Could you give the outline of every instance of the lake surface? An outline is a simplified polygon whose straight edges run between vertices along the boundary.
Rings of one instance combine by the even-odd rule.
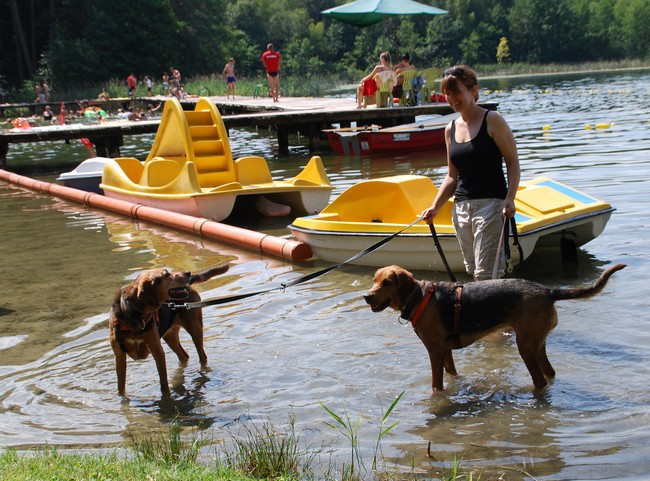
[[[309,446],[325,445],[324,459],[349,464],[349,442],[326,424],[331,419],[319,402],[359,423],[359,445],[367,469],[370,465],[382,414],[400,392],[406,392],[388,420],[400,422],[381,442],[386,467],[435,478],[456,459],[485,479],[590,480],[643,480],[650,476],[650,320],[650,248],[650,71],[605,74],[522,78],[483,82],[481,99],[496,102],[512,128],[518,144],[523,180],[545,175],[607,201],[617,208],[603,234],[580,250],[578,264],[564,261],[556,250],[533,255],[512,274],[556,287],[591,284],[609,264],[622,262],[629,266],[614,275],[601,295],[586,301],[558,302],[559,325],[548,337],[547,350],[558,377],[541,396],[533,396],[531,380],[510,335],[493,336],[455,354],[459,377],[445,376],[445,393],[431,394],[429,362],[426,351],[410,327],[399,324],[397,312],[371,313],[360,296],[370,287],[374,269],[348,266],[300,286],[204,309],[205,342],[210,368],[201,371],[192,346],[190,363],[182,370],[169,350],[167,358],[173,393],[172,406],[161,404],[154,360],[129,364],[126,401],[117,396],[112,352],[108,343],[107,319],[114,292],[144,269],[155,267],[194,271],[225,261],[231,262],[230,272],[199,286],[204,300],[289,280],[329,265],[320,261],[293,264],[81,206],[0,183],[0,247],[5,295],[0,303],[0,446],[21,449],[54,444],[65,448],[100,449],[122,447],[134,432],[153,432],[177,417],[185,430],[202,429],[215,444],[229,439],[242,423],[270,423],[282,431],[294,417],[297,431]],[[360,179],[406,173],[430,175],[438,184],[446,170],[443,151],[388,157],[352,158],[321,154],[337,194]],[[8,167],[50,181],[88,156],[82,144],[76,142],[11,145]],[[272,133],[240,130],[231,132],[234,155],[257,154],[268,158],[275,178],[293,176],[309,159],[307,148],[293,148],[288,156],[279,156]],[[128,137],[122,154],[145,158],[153,136]],[[289,220],[264,220],[251,227],[283,236]],[[446,281],[445,273],[417,272],[418,277]]]

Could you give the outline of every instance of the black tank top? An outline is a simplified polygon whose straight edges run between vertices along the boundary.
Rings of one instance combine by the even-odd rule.
[[[450,160],[459,172],[459,177],[455,193],[455,201],[472,199],[493,198],[505,199],[507,192],[507,187],[503,169],[503,156],[498,147],[487,131],[487,111],[476,136],[468,142],[458,143],[455,138],[455,121],[452,122],[451,135]]]

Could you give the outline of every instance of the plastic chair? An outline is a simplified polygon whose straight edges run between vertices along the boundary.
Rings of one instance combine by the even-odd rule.
[[[405,106],[409,94],[412,94],[412,84],[413,78],[418,74],[417,70],[413,69],[409,69],[401,72],[397,74],[397,78],[403,78],[402,88],[402,92],[399,103],[400,106]]]
[[[262,93],[266,93],[266,97],[270,97],[270,89],[268,83],[269,82],[263,81],[260,83],[255,85],[253,93],[253,98],[257,98],[262,96]]]
[[[423,79],[425,83],[422,89],[422,103],[431,103],[431,96],[436,92],[435,83],[436,79],[442,77],[442,69],[437,67],[432,67],[426,69],[419,72],[419,74]]]
[[[385,107],[393,105],[392,90],[396,83],[396,75],[394,71],[390,70],[388,70],[377,73],[374,78],[378,88],[376,95],[376,101],[377,107]]]

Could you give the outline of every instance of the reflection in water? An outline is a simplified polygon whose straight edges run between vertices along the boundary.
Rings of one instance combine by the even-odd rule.
[[[346,462],[350,449],[324,422],[331,420],[318,401],[359,423],[360,450],[369,465],[383,411],[402,390],[407,391],[389,419],[401,422],[381,442],[386,459],[405,470],[432,474],[452,465],[455,455],[467,469],[478,466],[486,470],[480,479],[643,479],[650,470],[647,426],[650,415],[650,396],[647,385],[650,337],[647,321],[648,250],[650,155],[649,92],[637,87],[650,82],[650,74],[642,72],[597,77],[510,79],[496,86],[484,81],[482,99],[498,102],[518,141],[524,179],[545,175],[610,202],[617,209],[603,234],[578,251],[578,264],[567,262],[554,250],[532,254],[513,274],[552,286],[572,286],[592,283],[609,263],[625,262],[629,267],[611,279],[605,291],[591,300],[558,302],[559,325],[549,334],[547,350],[558,376],[541,397],[532,395],[530,378],[511,336],[493,336],[456,353],[458,378],[446,377],[446,391],[432,396],[427,352],[409,326],[401,326],[395,313],[371,314],[360,295],[370,286],[374,269],[346,266],[305,284],[231,303],[204,308],[205,345],[210,369],[201,369],[192,351],[186,368],[167,356],[174,401],[163,405],[153,360],[129,364],[129,400],[119,399],[106,323],[114,292],[143,269],[154,267],[196,270],[229,260],[232,270],[200,287],[203,299],[225,296],[290,280],[328,265],[320,260],[292,264],[158,227],[137,222],[0,184],[1,246],[5,292],[0,308],[0,445],[21,447],[48,444],[76,447],[113,447],[129,439],[129,432],[162,430],[176,415],[185,433],[202,428],[215,443],[230,437],[226,431],[242,418],[281,426],[293,414],[311,445],[333,444],[332,455]],[[426,174],[439,183],[446,172],[444,151],[358,158],[321,154],[337,194],[360,179],[406,173]],[[82,146],[26,144],[10,149],[9,165],[20,164],[30,173],[43,158],[47,165],[79,163],[85,154]],[[233,131],[232,147],[236,155],[270,155],[275,142],[272,136],[251,131]],[[289,156],[269,158],[273,176],[289,177],[309,160],[307,149],[295,148]],[[144,159],[153,137],[140,136],[124,147],[123,154]],[[276,235],[286,235],[287,219],[263,219],[249,226]],[[446,281],[444,273],[419,272],[417,277]],[[585,124],[610,123],[609,129],[585,129]],[[51,181],[57,172],[36,175]]]

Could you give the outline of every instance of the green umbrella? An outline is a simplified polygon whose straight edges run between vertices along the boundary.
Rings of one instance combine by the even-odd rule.
[[[346,23],[361,27],[381,22],[386,16],[401,15],[427,14],[431,15],[448,13],[447,11],[410,0],[357,0],[350,3],[322,11],[321,13]]]

